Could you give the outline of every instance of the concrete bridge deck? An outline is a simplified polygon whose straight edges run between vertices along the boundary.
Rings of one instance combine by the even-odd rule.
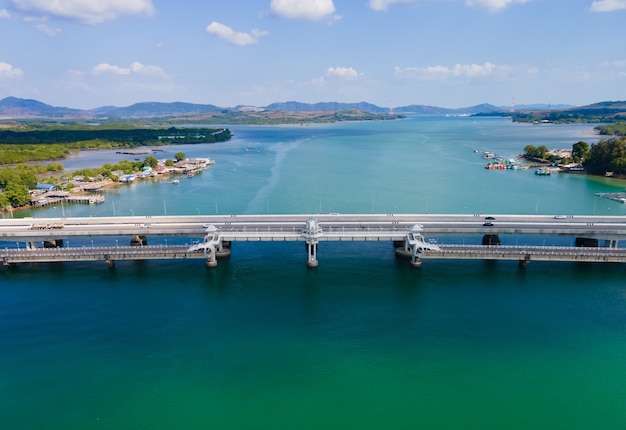
[[[1,219],[0,224],[0,256],[6,264],[29,261],[78,261],[168,258],[207,258],[207,264],[216,265],[216,258],[228,252],[228,243],[240,241],[302,241],[307,243],[310,267],[317,265],[317,244],[322,241],[392,241],[397,246],[404,242],[404,248],[398,254],[408,254],[415,265],[428,258],[457,258],[520,260],[522,265],[531,260],[615,262],[626,262],[623,250],[618,247],[618,241],[626,237],[626,217],[585,216],[503,215],[460,214],[286,214],[282,215],[212,215],[102,217]],[[608,247],[577,248],[554,246],[540,249],[526,246],[475,246],[460,244],[437,245],[423,239],[422,235],[429,237],[455,236],[459,237],[512,235],[565,236],[601,241]],[[101,247],[98,238],[111,237],[131,238],[131,237],[187,237],[205,240],[203,244],[190,247]],[[78,251],[74,248],[42,249],[38,242],[58,240],[67,242],[76,239],[91,238],[92,246]],[[11,244],[25,243],[27,250],[14,250]]]
[[[22,263],[38,263],[103,261],[113,267],[115,261],[136,260],[207,259],[204,253],[189,251],[189,246],[169,246],[160,245],[156,246],[75,247],[65,248],[11,249],[0,250],[0,258],[4,266]],[[626,249],[604,248],[589,248],[546,246],[508,246],[456,245],[440,245],[440,251],[426,251],[420,258],[425,259],[465,259],[508,260],[519,261],[522,266],[531,261],[566,261],[601,263],[626,263]]]

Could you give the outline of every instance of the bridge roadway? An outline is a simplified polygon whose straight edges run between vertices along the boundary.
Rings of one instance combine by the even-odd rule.
[[[580,262],[621,263],[626,262],[626,248],[606,248],[550,246],[458,245],[439,245],[440,250],[430,250],[422,254],[421,259],[473,259],[496,260],[511,260],[520,262],[520,267],[524,267],[531,261],[576,261]],[[10,249],[0,250],[0,258],[5,266],[21,263],[38,263],[92,261],[104,261],[111,267],[115,266],[115,261],[134,260],[193,259],[206,259],[206,255],[201,252],[190,251],[187,245],[159,245],[155,246],[89,246],[62,248]]]
[[[316,263],[316,249],[318,241],[374,241],[381,240],[407,243],[407,235],[412,232],[422,241],[421,234],[431,237],[450,236],[465,237],[473,235],[522,235],[583,237],[606,241],[615,255],[608,256],[606,248],[589,249],[556,247],[549,252],[564,251],[544,259],[578,261],[613,261],[626,262],[617,245],[619,240],[626,238],[626,217],[588,216],[496,215],[487,221],[485,214],[464,215],[444,214],[287,214],[283,215],[215,215],[147,216],[0,219],[0,240],[9,243],[26,242],[32,249],[28,251],[46,252],[37,246],[37,242],[58,239],[147,236],[207,238],[213,232],[218,233],[219,246],[215,249],[202,248],[205,253],[212,250],[219,258],[220,245],[235,241],[305,241],[309,246],[309,263]],[[442,245],[429,247],[424,240],[419,247],[413,246],[413,258],[489,258],[527,260],[526,253],[529,247],[498,247],[500,254],[484,254],[489,247],[472,247],[459,245],[454,249]],[[171,249],[149,258],[179,258],[179,249],[174,257]],[[0,245],[0,256],[8,262],[9,247]],[[112,251],[110,261],[126,258]],[[307,221],[315,219],[315,231],[310,230]],[[196,258],[198,253],[187,252],[183,258]],[[98,246],[97,257],[91,259],[104,259]],[[538,254],[530,253],[532,259],[541,259]],[[409,246],[405,244],[405,252],[410,252]],[[62,255],[65,250],[56,249]]]

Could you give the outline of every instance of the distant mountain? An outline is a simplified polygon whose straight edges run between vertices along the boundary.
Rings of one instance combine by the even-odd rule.
[[[525,105],[515,105],[515,110],[534,110],[532,111],[541,110],[557,110],[570,109],[575,107],[571,105],[561,104],[527,104]]]
[[[89,110],[74,109],[63,107],[55,107],[35,100],[12,97],[8,97],[0,100],[0,118],[13,118],[18,119],[41,118],[88,119],[139,118],[162,118],[198,115],[225,110],[234,110],[247,111],[264,110],[288,112],[333,112],[351,110],[357,110],[370,113],[385,114],[389,112],[390,107],[381,107],[367,102],[351,103],[328,102],[314,103],[304,103],[292,101],[273,103],[264,107],[244,106],[239,106],[232,108],[224,108],[209,104],[198,104],[179,102],[166,103],[158,102],[149,102],[137,103],[127,107],[105,106]],[[510,107],[495,106],[490,104],[481,104],[470,107],[453,109],[434,106],[422,105],[413,105],[394,107],[392,112],[399,114],[495,114],[501,112],[510,112]],[[585,112],[601,112],[606,113],[622,111],[626,110],[626,102],[621,100],[616,102],[603,102],[577,108],[567,105],[523,105],[515,106],[516,112],[523,111],[549,111],[573,109]]]
[[[73,109],[62,107],[56,107],[31,99],[24,99],[13,97],[6,97],[0,101],[0,117],[15,118],[50,117],[51,118],[61,118],[69,116],[81,116],[81,111],[77,109]]]
[[[527,110],[516,110],[512,115],[513,121],[520,122],[545,123],[609,123],[622,122],[626,120],[626,101],[606,101],[584,106],[572,107],[561,109]]]
[[[92,110],[93,113],[99,116],[106,116],[122,118],[140,118],[180,116],[194,114],[202,114],[221,110],[222,109],[214,105],[202,104],[196,104],[180,102],[165,103],[155,102],[144,102],[142,103],[137,103],[127,107],[103,107]]]
[[[287,102],[274,103],[265,107],[266,110],[271,110],[295,112],[322,111],[338,111],[355,109],[372,113],[388,113],[391,107],[380,107],[376,105],[364,102],[356,103],[348,103],[328,102],[311,104],[292,101]],[[503,108],[488,104],[483,104],[465,108],[455,109],[444,108],[435,106],[419,105],[413,105],[393,107],[393,112],[397,114],[450,114],[477,113],[484,112],[489,113],[503,110]]]
[[[9,97],[0,100],[0,118],[26,119],[31,118],[64,118],[73,119],[96,118],[147,118],[180,116],[194,114],[200,114],[222,110],[215,105],[196,104],[177,102],[170,103],[150,102],[139,103],[126,107],[105,106],[90,110],[73,109],[62,107],[55,107],[35,100]]]
[[[265,106],[265,110],[270,110],[296,112],[322,112],[326,111],[357,110],[374,113],[385,113],[389,111],[389,108],[382,108],[372,104],[364,102],[356,103],[322,102],[311,104],[292,101],[276,103]]]
[[[463,108],[452,109],[433,106],[419,105],[411,105],[402,107],[394,108],[394,113],[401,114],[464,114],[487,113],[497,112],[502,110],[502,108],[489,104],[481,104],[479,105]]]
[[[452,110],[444,108],[434,106],[420,105],[409,105],[407,106],[393,107],[393,112],[396,114],[440,114],[451,113]]]
[[[606,101],[589,105],[572,108],[569,110],[573,110],[577,112],[598,113],[608,114],[613,113],[617,113],[626,111],[626,101]]]

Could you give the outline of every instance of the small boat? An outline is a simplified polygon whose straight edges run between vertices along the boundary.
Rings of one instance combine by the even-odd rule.
[[[551,173],[550,169],[541,168],[537,168],[535,172],[535,175],[546,176],[551,174]]]
[[[177,179],[175,179],[170,182],[173,184],[179,184],[180,181]]]

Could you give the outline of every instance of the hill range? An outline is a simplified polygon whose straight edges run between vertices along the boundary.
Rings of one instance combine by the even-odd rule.
[[[160,102],[147,102],[137,103],[126,107],[106,106],[88,110],[52,106],[36,100],[10,97],[0,100],[0,119],[38,119],[36,118],[97,120],[112,119],[141,119],[195,116],[225,111],[238,112],[259,112],[266,111],[289,112],[332,112],[354,110],[376,114],[386,114],[390,112],[390,107],[381,107],[367,102],[353,103],[326,102],[320,103],[303,103],[294,101],[275,103],[262,107],[250,106],[220,107],[210,104],[199,104],[179,102],[166,103]],[[422,105],[413,105],[394,107],[392,112],[397,115],[417,114],[492,114],[508,112],[511,108],[484,104],[456,109]],[[527,105],[516,107],[516,110],[538,111],[543,110],[568,109],[572,107],[565,105]],[[626,102],[604,102],[607,109],[606,103],[620,103],[626,111]],[[584,108],[592,109],[592,105]]]

